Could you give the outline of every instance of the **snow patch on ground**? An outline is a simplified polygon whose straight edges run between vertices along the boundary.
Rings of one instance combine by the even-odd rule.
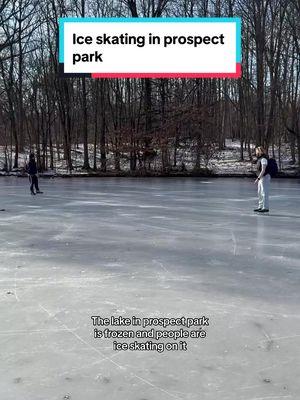
[[[240,140],[226,139],[224,149],[220,151],[214,150],[208,162],[201,158],[201,169],[206,167],[217,175],[248,175],[255,172],[255,166],[249,157],[248,149],[244,149],[244,160],[241,162]],[[299,172],[299,166],[292,163],[291,151],[289,145],[282,145],[280,155],[277,147],[269,150],[269,155],[276,158],[278,164],[281,171],[291,176]],[[55,168],[53,170],[49,169],[42,174],[45,176],[62,175],[71,174],[67,169],[66,161],[63,158],[63,153],[61,150],[59,160],[56,151],[54,159]],[[82,170],[83,160],[83,145],[81,144],[72,151],[74,171],[73,169],[72,174],[85,176],[88,171]],[[178,153],[178,164],[179,171],[183,164],[187,171],[192,171],[194,164],[190,152],[186,150]],[[28,159],[29,148],[24,153],[20,153],[19,164],[19,169],[10,173],[18,175],[25,166]],[[121,171],[128,172],[130,168],[129,163],[129,158],[127,154],[122,154],[120,160],[120,165]],[[151,162],[151,168],[155,171],[161,171],[161,158],[159,153]],[[107,157],[107,171],[115,172],[114,158],[112,154],[108,152]],[[4,147],[0,147],[0,174],[5,175],[6,173],[3,169],[5,165]],[[93,166],[93,146],[89,145],[89,152],[90,166]],[[100,168],[100,155],[97,151],[97,167]],[[8,156],[13,161],[14,154],[13,152]],[[255,150],[253,145],[250,152]]]

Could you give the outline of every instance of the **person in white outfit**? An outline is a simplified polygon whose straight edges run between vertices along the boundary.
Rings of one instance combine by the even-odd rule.
[[[263,213],[269,212],[269,190],[271,178],[267,168],[268,166],[268,157],[267,153],[263,147],[259,146],[255,148],[255,153],[257,157],[257,173],[258,175],[256,181],[255,179],[255,184],[258,184],[258,207],[253,211]]]

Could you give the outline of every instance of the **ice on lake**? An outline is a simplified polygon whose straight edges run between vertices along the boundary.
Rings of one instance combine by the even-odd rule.
[[[256,189],[251,179],[166,179],[158,178],[136,179],[107,178],[41,180],[40,185],[45,194],[30,197],[27,179],[1,177],[0,184],[0,222],[1,315],[0,338],[0,398],[6,400],[107,400],[251,400],[300,399],[300,279],[300,180],[273,180],[271,195],[271,211],[269,215],[255,215],[252,210],[256,205]],[[209,317],[210,322],[205,339],[187,339],[188,350],[173,352],[113,351],[112,340],[93,339],[92,315],[133,317]]]

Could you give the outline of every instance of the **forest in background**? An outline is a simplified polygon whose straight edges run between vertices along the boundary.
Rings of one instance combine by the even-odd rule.
[[[35,151],[40,171],[55,170],[57,164],[64,165],[69,172],[76,167],[76,153],[82,152],[81,168],[86,171],[93,170],[105,173],[109,170],[121,171],[125,161],[130,171],[151,171],[154,167],[165,173],[185,169],[184,161],[186,154],[191,158],[191,170],[199,171],[208,164],[209,159],[224,148],[226,137],[240,140],[240,160],[252,159],[253,144],[263,144],[277,158],[281,158],[287,145],[291,163],[300,165],[300,108],[299,89],[300,67],[300,0],[71,0],[0,0],[0,150],[3,154],[3,164],[0,168],[7,171],[20,169],[20,154]],[[59,77],[58,50],[58,18],[67,16],[80,17],[201,17],[238,16],[242,18],[242,79],[100,79]]]

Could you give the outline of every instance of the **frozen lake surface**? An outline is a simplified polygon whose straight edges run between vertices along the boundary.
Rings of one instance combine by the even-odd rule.
[[[271,214],[258,216],[252,211],[256,204],[256,188],[250,179],[123,179],[113,178],[40,180],[43,195],[33,197],[29,195],[28,180],[19,178],[0,178],[0,208],[7,210],[0,213],[1,322],[0,333],[0,398],[4,400],[163,400],[174,399],[197,400],[271,400],[300,398],[300,180],[273,180],[271,194]],[[188,351],[113,351],[111,339],[93,339],[92,315],[133,317],[208,317],[210,322],[205,339],[187,339]]]

